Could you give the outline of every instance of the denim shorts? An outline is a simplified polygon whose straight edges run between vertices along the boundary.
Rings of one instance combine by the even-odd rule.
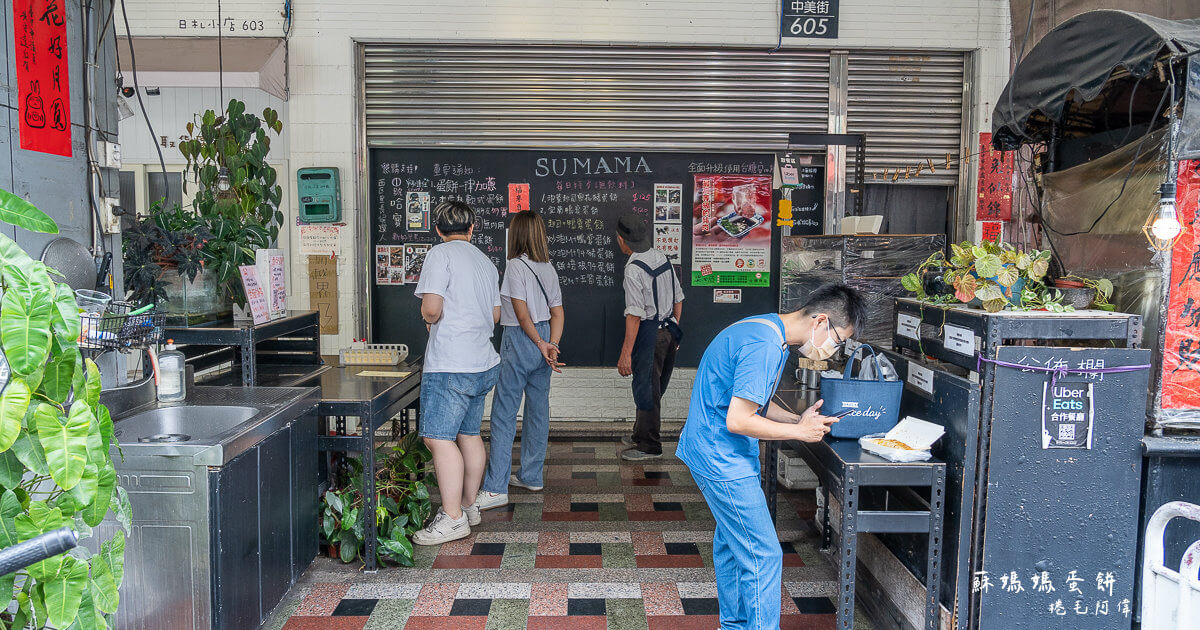
[[[496,384],[499,372],[499,365],[486,371],[477,373],[432,372],[422,374],[420,398],[421,411],[419,422],[419,435],[424,438],[454,441],[458,435],[479,435],[486,397]]]

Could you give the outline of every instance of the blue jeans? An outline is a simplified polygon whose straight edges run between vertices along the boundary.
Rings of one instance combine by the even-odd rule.
[[[423,372],[420,394],[421,413],[419,423],[419,436],[425,438],[453,441],[460,435],[479,435],[486,397],[496,383],[500,365],[486,371],[477,373]]]
[[[775,630],[780,626],[782,564],[782,551],[758,477],[748,477],[731,481],[714,481],[693,473],[693,477],[704,497],[716,521],[713,554],[722,629]]]
[[[500,353],[501,359],[499,376],[492,405],[490,449],[486,473],[482,486],[484,490],[495,493],[508,493],[508,488],[517,413],[524,395],[524,407],[520,453],[521,464],[517,477],[523,483],[535,487],[543,485],[543,466],[546,454],[549,429],[549,397],[551,369],[534,343],[519,326],[504,326]],[[549,340],[550,330],[548,321],[534,324],[542,340]]]

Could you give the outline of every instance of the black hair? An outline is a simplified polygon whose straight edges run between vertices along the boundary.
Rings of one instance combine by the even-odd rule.
[[[826,314],[833,325],[838,328],[852,327],[856,333],[863,330],[867,318],[866,303],[861,293],[857,290],[845,284],[838,283],[824,285],[813,291],[806,302],[799,310],[806,314],[813,315]]]
[[[474,224],[476,219],[476,213],[471,207],[462,201],[454,200],[441,202],[434,210],[437,230],[444,235],[466,234]]]

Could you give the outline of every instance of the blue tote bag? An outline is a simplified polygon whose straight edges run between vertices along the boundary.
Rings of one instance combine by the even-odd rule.
[[[873,348],[865,343],[850,356],[841,379],[832,378],[822,379],[820,385],[821,397],[824,401],[821,411],[822,415],[830,416],[848,410],[849,414],[832,425],[830,435],[836,438],[857,439],[867,435],[887,432],[898,423],[901,397],[903,390],[903,381],[884,381],[882,368]],[[852,378],[855,360],[859,352],[869,351],[875,362],[876,379],[871,380]]]

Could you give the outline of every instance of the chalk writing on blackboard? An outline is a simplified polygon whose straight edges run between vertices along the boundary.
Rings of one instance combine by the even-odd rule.
[[[1036,571],[1029,574],[1029,589],[1025,588],[1021,575],[1016,571],[998,572],[976,571],[972,578],[972,592],[986,596],[995,592],[995,597],[1011,597],[1018,596],[1036,598],[1040,595],[1050,596],[1039,603],[1050,616],[1094,616],[1122,615],[1127,618],[1131,615],[1131,601],[1125,597],[1113,603],[1117,580],[1114,571],[1096,571],[1094,591],[1089,580],[1079,576],[1079,569],[1069,571],[1061,584],[1065,586],[1066,592],[1059,591],[1049,571]],[[992,581],[992,573],[999,575],[998,581]]]

